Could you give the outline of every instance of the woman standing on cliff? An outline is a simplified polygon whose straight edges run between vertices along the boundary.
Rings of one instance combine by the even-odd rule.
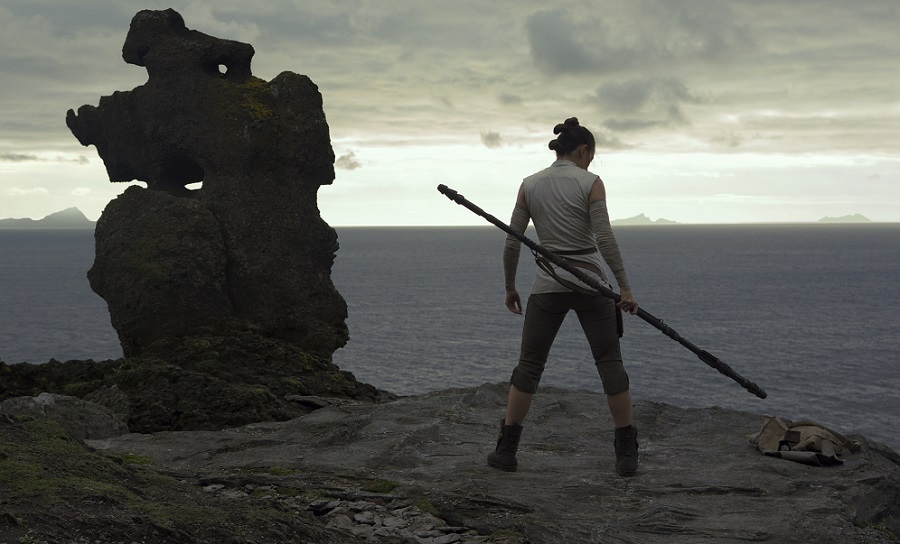
[[[512,374],[505,419],[501,423],[501,431],[495,451],[488,456],[488,465],[506,471],[517,471],[516,454],[524,420],[529,410],[554,339],[568,311],[575,310],[589,343],[601,379],[615,427],[616,470],[620,475],[631,476],[636,473],[638,462],[637,429],[633,426],[632,399],[620,352],[620,315],[613,300],[599,295],[571,289],[588,288],[573,276],[545,261],[537,270],[526,308],[519,361]],[[520,187],[510,225],[517,233],[523,233],[533,219],[540,243],[573,264],[608,281],[602,268],[604,260],[613,273],[620,288],[619,310],[637,313],[638,306],[630,287],[620,253],[609,222],[604,184],[600,178],[587,170],[594,157],[595,140],[591,132],[573,117],[554,127],[557,138],[549,142],[549,148],[556,152],[557,160],[549,167],[525,179]],[[510,234],[506,240],[503,255],[507,309],[522,315],[521,299],[516,289],[515,281],[521,242]]]

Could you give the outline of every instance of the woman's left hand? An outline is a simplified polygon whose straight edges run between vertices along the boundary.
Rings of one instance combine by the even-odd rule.
[[[638,304],[630,288],[625,290],[621,290],[620,295],[620,301],[616,304],[620,309],[633,315],[637,313],[638,309]]]
[[[522,315],[522,306],[520,296],[516,290],[507,290],[506,293],[506,307],[512,312],[519,315]]]

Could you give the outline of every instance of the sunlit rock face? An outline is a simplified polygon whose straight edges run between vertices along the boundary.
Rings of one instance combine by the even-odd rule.
[[[101,97],[98,107],[86,105],[67,113],[67,125],[83,145],[95,145],[105,164],[111,182],[144,181],[148,187],[131,187],[107,206],[96,227],[96,260],[88,275],[93,290],[107,302],[126,357],[152,355],[171,347],[171,339],[199,334],[227,335],[232,330],[285,341],[311,354],[328,358],[347,341],[346,304],[331,282],[331,269],[338,246],[335,232],[318,215],[317,189],[334,181],[334,158],[320,93],[310,78],[286,71],[268,82],[253,76],[250,65],[254,50],[250,44],[216,38],[187,28],[181,16],[171,9],[163,11],[141,11],[134,16],[123,49],[124,61],[147,69],[148,81],[132,90]]]

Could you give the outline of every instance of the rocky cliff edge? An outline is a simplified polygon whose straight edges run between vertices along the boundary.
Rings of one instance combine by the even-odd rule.
[[[218,431],[192,431],[128,434],[83,442],[68,438],[71,448],[82,448],[93,464],[105,460],[119,472],[103,485],[90,483],[101,471],[81,475],[79,500],[70,500],[56,518],[37,513],[47,511],[41,491],[62,468],[22,470],[33,478],[31,501],[14,500],[26,491],[4,489],[0,503],[0,534],[49,534],[62,519],[76,530],[115,514],[133,519],[159,542],[407,542],[442,544],[454,542],[555,543],[686,543],[705,542],[894,543],[900,530],[900,457],[888,447],[854,435],[863,447],[855,453],[843,452],[840,466],[814,467],[762,455],[747,440],[761,429],[763,416],[719,408],[687,409],[643,400],[635,405],[641,456],[638,477],[619,478],[613,469],[612,424],[601,398],[592,393],[543,388],[529,416],[519,455],[520,471],[508,474],[487,468],[484,457],[492,449],[508,386],[490,384],[475,388],[447,390],[375,404],[342,399],[306,399],[320,408],[289,421],[260,423]],[[23,416],[0,416],[4,436],[0,464],[9,463],[17,430],[40,421]],[[93,534],[94,542],[117,542],[115,534],[129,536],[112,523],[108,540]],[[117,488],[136,486],[130,493],[147,498],[143,503]],[[3,478],[2,487],[20,485]],[[165,509],[156,502],[172,501]]]

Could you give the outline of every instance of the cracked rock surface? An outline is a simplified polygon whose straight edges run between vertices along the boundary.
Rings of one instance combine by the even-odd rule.
[[[488,384],[475,388],[446,390],[374,405],[349,402],[324,407],[290,421],[254,424],[215,432],[195,431],[131,434],[87,442],[90,446],[106,452],[128,452],[152,458],[154,467],[207,484],[216,477],[226,492],[248,485],[247,474],[271,473],[274,466],[285,474],[251,485],[292,485],[320,497],[321,502],[305,504],[329,526],[374,542],[405,542],[384,535],[403,518],[393,514],[418,502],[441,522],[403,536],[411,542],[480,542],[493,537],[531,543],[586,542],[634,543],[721,542],[889,542],[900,530],[900,457],[888,447],[854,436],[863,445],[859,452],[843,454],[844,464],[832,467],[813,467],[761,455],[747,440],[760,429],[763,416],[719,408],[685,409],[645,400],[634,405],[641,458],[638,476],[623,479],[614,473],[613,427],[602,398],[588,392],[542,388],[528,417],[518,456],[519,472],[499,472],[486,466],[485,456],[494,446],[508,385]],[[387,485],[391,490],[366,499],[353,494],[370,486]]]

